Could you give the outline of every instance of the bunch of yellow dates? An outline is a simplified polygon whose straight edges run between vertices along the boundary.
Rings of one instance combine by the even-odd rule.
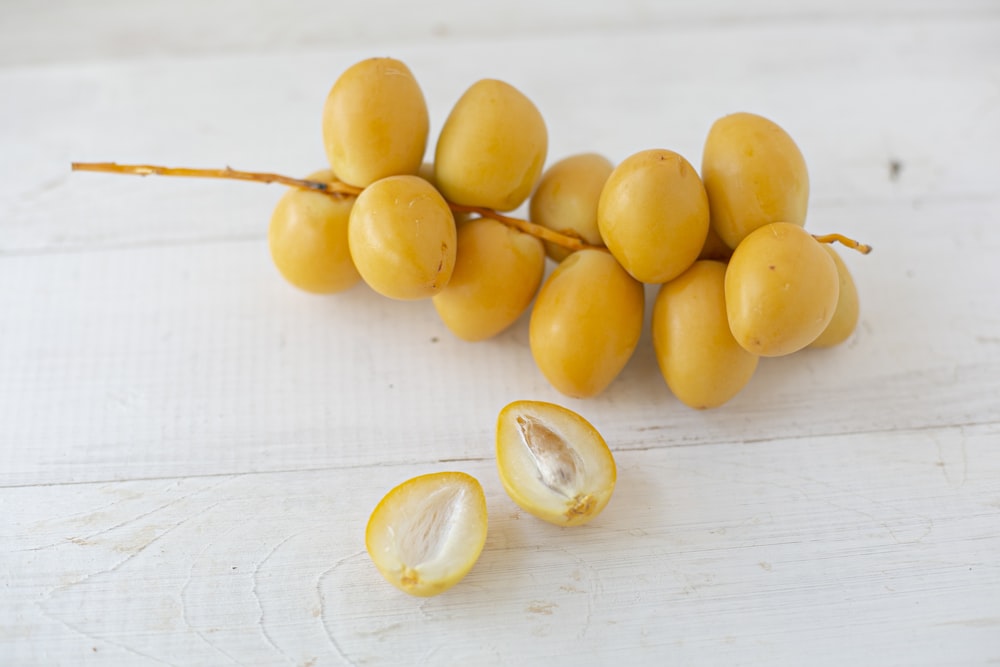
[[[268,234],[272,256],[281,273],[295,286],[317,293],[341,292],[363,279],[373,290],[392,299],[430,299],[444,324],[459,338],[473,342],[493,337],[510,326],[530,307],[530,348],[539,370],[560,393],[579,398],[599,395],[622,371],[638,344],[644,321],[644,284],[660,285],[652,312],[652,338],[661,372],[677,399],[694,408],[717,407],[733,397],[749,382],[761,356],[787,355],[808,346],[832,346],[845,340],[857,326],[858,298],[851,276],[833,248],[803,230],[810,186],[801,150],[781,127],[757,114],[737,113],[721,118],[711,128],[704,147],[701,176],[683,156],[664,148],[641,151],[616,164],[592,152],[570,156],[546,168],[547,130],[541,113],[525,95],[505,82],[487,79],[474,83],[455,104],[441,130],[432,163],[424,163],[430,125],[424,95],[407,65],[390,58],[373,58],[350,66],[331,88],[323,110],[323,140],[331,168],[312,174],[308,180],[349,186],[338,195],[303,189],[288,190],[275,209]],[[528,203],[530,222],[503,215]],[[547,257],[558,264],[544,282]]]

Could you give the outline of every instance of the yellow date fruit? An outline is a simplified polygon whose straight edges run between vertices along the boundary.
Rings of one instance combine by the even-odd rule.
[[[496,453],[499,476],[507,493],[520,508],[539,518],[559,526],[576,526],[589,522],[603,510],[610,499],[616,483],[616,465],[611,452],[602,436],[589,422],[577,413],[558,405],[537,401],[517,401],[506,406],[499,415],[497,428]]]
[[[392,58],[371,58],[352,65],[338,78],[327,96],[322,115],[323,141],[328,160],[334,172],[346,183],[359,187],[365,187],[378,180],[391,175],[416,174],[423,161],[429,129],[429,117],[425,98],[415,78],[405,64]]]
[[[606,157],[593,153],[571,155],[555,163],[544,172],[530,201],[530,220],[535,223],[595,246],[604,245],[597,223],[597,207],[602,189],[614,167]],[[561,261],[573,251],[550,242],[545,242],[546,254],[556,261]]]
[[[726,264],[717,261],[699,260],[680,276],[661,286],[655,301],[652,316],[652,338],[660,370],[672,393],[685,405],[698,409],[717,408],[732,398],[750,381],[760,358],[741,347],[730,331],[725,302],[725,284]]]
[[[726,245],[733,249],[753,230],[773,222],[785,222],[802,226],[805,222],[809,191],[809,178],[803,155],[788,133],[775,123],[759,115],[748,113],[735,113],[717,120],[710,129],[703,149],[702,176],[710,205],[712,226]]]
[[[268,242],[272,258],[281,275],[293,285],[306,291],[321,294],[329,294],[343,291],[353,286],[361,279],[353,263],[348,246],[348,222],[354,199],[350,197],[336,198],[319,192],[290,187],[283,195],[273,211],[268,232]],[[337,179],[330,170],[322,170],[309,175],[308,180],[331,182]]]
[[[853,279],[846,265],[838,252],[832,246],[826,245],[824,247],[833,259],[837,267],[839,283],[839,295],[836,308],[830,322],[821,334],[809,346],[818,348],[829,347],[841,344],[848,339],[857,326],[860,312],[858,292]]]
[[[595,249],[586,249],[575,252],[558,265],[540,289],[532,311],[529,327],[529,343],[534,360],[542,373],[556,389],[567,396],[582,398],[598,395],[618,376],[632,355],[639,340],[643,322],[644,296],[643,286],[628,274],[607,251]]]
[[[364,281],[378,293],[394,299],[409,300],[428,298],[441,291],[449,281],[456,259],[456,227],[449,206],[436,189],[423,179],[416,176],[403,175],[384,178],[365,188],[357,198],[350,215],[348,233],[350,251],[353,261]]]
[[[455,585],[470,571],[480,555],[486,540],[488,523],[486,499],[480,483],[470,475],[459,472],[443,472],[417,476],[395,487],[380,501],[370,516],[365,535],[366,549],[375,566],[387,581],[409,595],[425,597],[439,594]]]
[[[518,207],[527,199],[541,175],[548,147],[547,129],[538,108],[522,93],[506,82],[485,78],[475,83],[465,92],[452,109],[443,126],[436,147],[434,165],[436,182],[446,199],[457,204],[490,208],[500,211],[509,211]]]
[[[612,254],[633,277],[644,283],[663,283],[679,275],[696,260],[705,242],[709,224],[708,200],[700,178],[692,166],[680,155],[670,150],[652,149],[634,154],[615,167],[601,193],[598,210],[598,223],[601,235]]]
[[[792,353],[810,344],[822,333],[832,318],[838,302],[839,280],[836,265],[826,249],[800,226],[790,223],[778,222],[763,226],[750,233],[736,248],[728,265],[725,277],[725,298],[730,329],[740,345],[750,352],[762,356],[780,356]]]
[[[457,241],[457,259],[448,285],[433,297],[433,303],[438,314],[450,331],[463,340],[478,341],[493,337],[514,323],[527,308],[538,289],[544,273],[545,256],[542,244],[538,239],[492,219],[480,218],[465,223],[458,228]]]

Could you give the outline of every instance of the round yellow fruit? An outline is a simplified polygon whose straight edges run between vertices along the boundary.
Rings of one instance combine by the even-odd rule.
[[[628,274],[607,251],[594,249],[576,251],[557,266],[539,291],[532,311],[529,328],[529,344],[536,364],[552,386],[565,395],[580,398],[594,396],[602,392],[618,375],[631,357],[638,342],[643,324],[644,294],[643,286]]]
[[[836,265],[824,246],[799,226],[791,223],[778,222],[765,225],[750,233],[735,250],[726,270],[725,281],[725,296],[728,321],[734,337],[745,350],[760,356],[780,356],[792,353],[810,344],[821,334],[832,318],[838,302],[839,280]]]
[[[597,224],[597,207],[602,189],[613,169],[611,162],[601,155],[590,153],[568,156],[550,166],[544,173],[530,201],[530,218],[533,222],[596,247],[604,244]],[[573,251],[550,242],[545,242],[546,254],[556,261],[561,261]]]
[[[765,224],[783,222],[804,226],[809,192],[809,180],[805,161],[797,145],[781,127],[764,117],[749,113],[735,113],[717,120],[711,128],[704,146],[702,165],[702,177],[710,205],[712,226],[726,245],[734,249],[749,233]]]
[[[272,258],[281,275],[293,285],[306,291],[321,294],[330,294],[345,290],[356,284],[361,278],[351,259],[348,242],[348,222],[354,199],[350,197],[337,198],[319,192],[290,187],[283,195],[273,211],[268,232],[268,242]],[[322,170],[309,175],[308,180],[331,182],[336,178],[330,170]]]
[[[680,276],[661,286],[655,301],[652,316],[652,337],[660,370],[672,393],[684,404],[697,409],[718,407],[734,397],[750,380],[758,364],[758,356],[747,351],[737,342],[730,331],[725,302],[725,284],[726,264],[717,261],[699,260]]]
[[[456,259],[456,227],[449,207],[438,191],[426,181],[416,176],[389,176],[370,185],[358,196],[350,215],[348,233],[350,252],[355,265],[365,282],[377,292],[391,298],[405,300],[428,298],[441,291],[449,282]]]
[[[830,322],[821,334],[809,346],[818,348],[829,347],[841,344],[848,339],[857,326],[860,312],[858,292],[853,279],[846,265],[841,257],[833,247],[826,245],[824,247],[833,259],[837,267],[839,282],[839,294],[836,308]]]
[[[451,332],[463,340],[478,341],[493,337],[514,323],[527,308],[538,289],[544,273],[545,257],[542,243],[536,238],[491,219],[479,218],[465,223],[458,227],[456,261],[452,275],[446,287],[432,298],[438,315]]]
[[[456,103],[442,127],[436,148],[434,166],[436,183],[447,200],[457,204],[490,208],[500,211],[510,211],[521,205],[530,195],[542,172],[548,147],[547,129],[538,108],[522,93],[506,82],[485,78],[473,84]]]
[[[429,116],[423,93],[411,72],[403,62],[390,58],[372,58],[360,62],[347,69],[337,80],[328,94],[323,111],[322,125],[324,146],[331,168],[346,183],[359,187],[365,187],[378,180],[392,175],[416,174],[423,160],[429,129]]]
[[[604,186],[600,197],[597,216],[600,233],[611,253],[635,279],[645,283],[664,283],[679,275],[696,260],[705,242],[709,224],[708,199],[698,174],[682,156],[670,150],[654,149],[634,154],[615,167]]]

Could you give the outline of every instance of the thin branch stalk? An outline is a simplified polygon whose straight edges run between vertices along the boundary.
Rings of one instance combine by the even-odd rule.
[[[240,180],[267,183],[277,183],[288,186],[323,193],[340,198],[358,196],[364,189],[338,181],[326,182],[295,178],[273,173],[237,170],[229,167],[221,169],[208,169],[122,164],[111,162],[85,163],[73,162],[72,171],[83,171],[145,176],[149,175]],[[554,231],[529,221],[503,215],[487,208],[459,205],[448,202],[449,206],[454,213],[471,213],[495,220],[543,240],[574,250],[589,248],[604,248],[587,244],[578,239]]]
[[[296,178],[268,172],[253,172],[233,169],[228,166],[222,169],[206,169],[150,165],[120,164],[112,162],[101,162],[91,163],[73,162],[71,170],[144,176],[149,175],[240,180],[265,183],[278,183],[286,186],[323,193],[338,198],[357,197],[364,189],[338,181],[327,182]],[[572,250],[591,249],[606,249],[602,246],[590,245],[579,239],[563,234],[529,221],[504,215],[487,208],[449,203],[449,207],[456,213],[470,213],[495,220],[532,236]],[[863,254],[871,252],[872,247],[839,234],[813,235],[817,241],[823,243],[837,242]]]

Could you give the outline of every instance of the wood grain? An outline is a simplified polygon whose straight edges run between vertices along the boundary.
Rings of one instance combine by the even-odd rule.
[[[1000,662],[1000,240],[1000,9],[993,2],[685,3],[443,3],[404,7],[382,3],[99,2],[7,3],[0,10],[0,484],[0,665],[561,665],[652,664],[985,665]],[[745,392],[717,411],[693,412],[673,400],[657,370],[647,331],[623,375],[597,400],[569,401],[548,387],[529,356],[526,317],[495,340],[473,345],[451,338],[428,303],[387,302],[361,286],[337,297],[315,298],[285,285],[269,261],[265,230],[279,187],[69,173],[71,160],[100,160],[257,169],[304,175],[323,163],[317,114],[333,78],[356,59],[387,52],[408,62],[426,91],[434,134],[464,87],[485,76],[507,79],[533,97],[550,125],[550,159],[594,149],[617,161],[644,147],[670,147],[699,164],[703,139],[713,119],[734,110],[755,110],[783,123],[804,149],[811,175],[810,231],[847,233],[876,246],[872,256],[844,254],[861,293],[862,324],[846,346],[765,361]],[[506,402],[525,398],[555,401],[580,411],[603,432],[619,463],[619,485],[604,515],[580,529],[557,529],[520,512],[501,490],[493,458],[494,420]],[[363,526],[382,494],[408,477],[449,468],[471,472],[486,488],[491,522],[486,550],[466,581],[436,599],[411,599],[382,581],[363,550]]]
[[[484,481],[492,522],[484,555],[466,580],[449,594],[426,600],[409,598],[383,583],[363,552],[362,527],[382,492],[412,474],[442,469],[441,464],[376,465],[357,468],[125,482],[5,489],[0,496],[14,532],[0,536],[19,620],[9,631],[42,633],[53,655],[80,655],[93,645],[106,661],[194,664],[337,663],[413,664],[543,662],[570,663],[566,656],[588,656],[596,665],[616,659],[697,661],[706,652],[721,661],[793,662],[807,654],[819,664],[885,663],[935,664],[943,642],[956,663],[996,649],[996,592],[1000,583],[998,519],[1000,515],[1000,428],[966,428],[958,441],[950,429],[903,431],[852,438],[820,437],[741,445],[618,452],[619,489],[604,515],[580,530],[555,528],[520,512],[504,494],[490,460],[452,463]],[[31,574],[60,571],[58,581]]]

